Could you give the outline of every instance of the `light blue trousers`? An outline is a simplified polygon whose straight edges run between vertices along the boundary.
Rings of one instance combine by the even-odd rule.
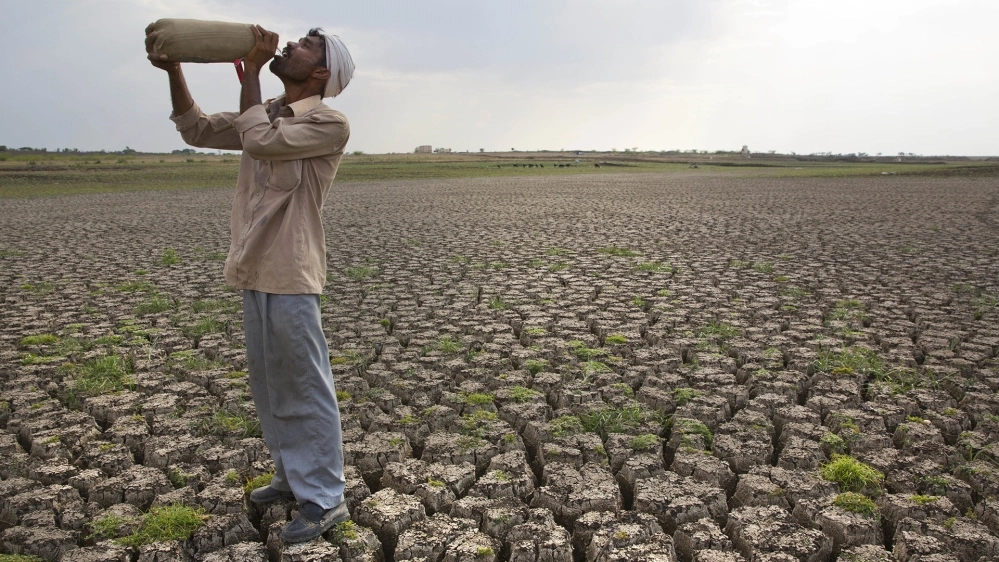
[[[243,313],[250,386],[265,441],[276,468],[271,486],[293,493],[299,503],[312,502],[327,510],[342,502],[345,486],[343,469],[342,431],[335,388],[329,361],[328,344],[322,329],[319,295],[308,294],[286,295],[243,290]]]

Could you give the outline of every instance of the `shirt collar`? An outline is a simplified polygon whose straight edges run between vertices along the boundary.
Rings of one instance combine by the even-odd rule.
[[[291,104],[285,104],[285,94],[282,94],[270,102],[275,103],[281,106],[281,110],[290,110],[295,117],[299,117],[316,108],[322,101],[322,96],[317,94],[297,101]]]

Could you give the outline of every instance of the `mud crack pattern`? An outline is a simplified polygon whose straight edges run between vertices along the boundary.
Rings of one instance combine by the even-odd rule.
[[[229,190],[211,190],[8,200],[0,204],[0,551],[52,560],[491,560],[534,561],[995,560],[999,555],[999,244],[994,215],[999,186],[992,178],[741,179],[703,174],[614,175],[336,184],[325,206],[329,275],[321,306],[343,418],[351,522],[306,545],[283,545],[278,533],[295,512],[294,502],[255,508],[244,496],[273,470],[247,387],[239,295],[223,286],[221,270],[228,244]],[[181,506],[198,515],[193,528],[177,538],[142,540],[150,517]]]

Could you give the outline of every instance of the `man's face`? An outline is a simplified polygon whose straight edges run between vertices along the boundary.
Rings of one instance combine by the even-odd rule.
[[[275,56],[269,66],[270,71],[278,77],[298,81],[306,81],[317,66],[322,68],[322,60],[325,53],[325,41],[322,37],[312,36],[301,37],[297,42],[289,41],[279,56]]]

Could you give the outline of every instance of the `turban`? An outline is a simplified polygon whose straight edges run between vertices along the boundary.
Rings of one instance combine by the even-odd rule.
[[[337,36],[324,34],[327,67],[331,74],[326,85],[323,97],[336,97],[348,85],[355,68],[352,58],[345,45]]]

